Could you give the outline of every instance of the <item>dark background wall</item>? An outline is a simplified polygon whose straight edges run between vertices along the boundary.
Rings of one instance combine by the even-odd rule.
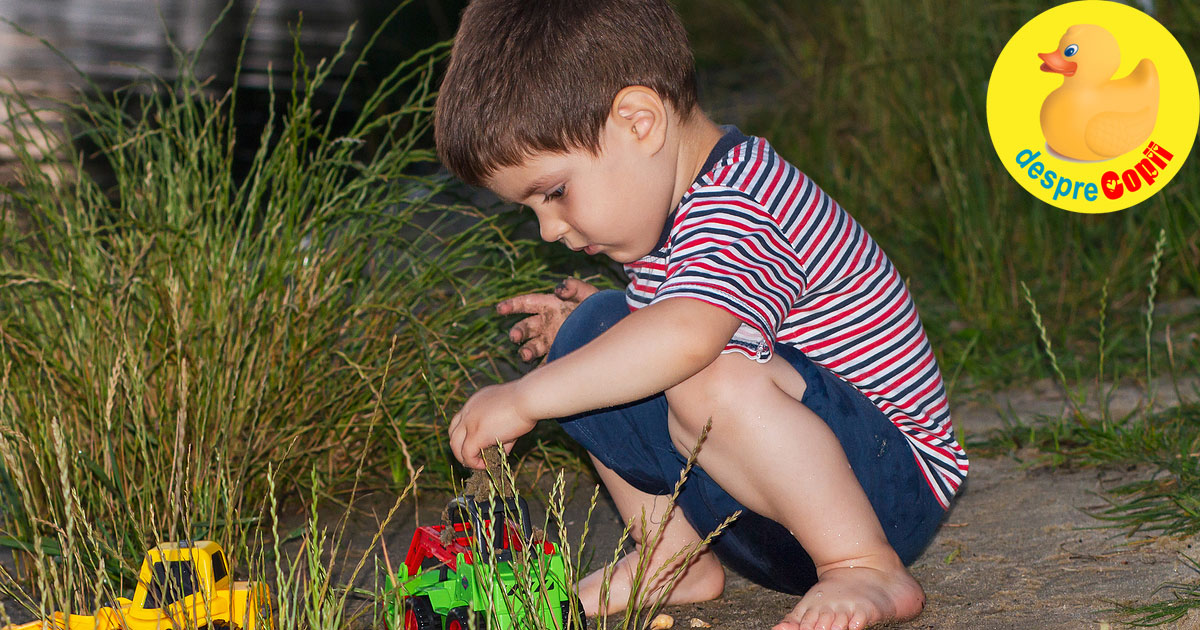
[[[214,77],[218,83],[230,81],[244,34],[247,38],[242,87],[265,87],[267,67],[273,68],[276,77],[286,77],[292,68],[293,30],[302,22],[299,38],[306,56],[312,61],[333,55],[353,24],[357,23],[352,49],[360,45],[399,3],[395,0],[131,0],[0,0],[0,16],[43,38],[102,85],[120,85],[147,72],[169,78],[177,68],[171,44],[184,51],[194,51],[204,45],[197,64],[197,75]],[[370,60],[369,72],[383,72],[391,64],[434,42],[451,37],[465,0],[412,0],[386,30]],[[10,26],[0,26],[0,77],[31,83],[76,82],[73,70],[39,42],[22,35]],[[228,6],[228,13],[204,41],[215,21]]]

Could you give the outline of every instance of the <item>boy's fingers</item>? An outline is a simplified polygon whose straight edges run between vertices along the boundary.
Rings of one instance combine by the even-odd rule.
[[[566,278],[556,286],[555,295],[561,299],[579,302],[597,292],[597,288],[590,284],[576,278]]]
[[[517,313],[539,313],[555,307],[560,301],[553,295],[545,294],[525,294],[504,300],[498,303],[496,307],[498,313],[502,315]]]
[[[465,440],[464,432],[452,428],[450,436],[450,446],[455,457],[458,461],[463,462],[461,443]]]
[[[477,445],[473,445],[469,443],[464,443],[464,447],[469,453],[462,462],[466,467],[474,469],[479,469],[486,468],[481,453],[481,448]]]
[[[587,286],[584,282],[572,277],[568,277],[563,279],[555,288],[555,295],[561,299],[567,300],[575,298],[582,287]]]
[[[563,299],[569,298],[573,293],[574,289],[573,282],[576,279],[568,277],[560,281],[554,290],[555,295]]]
[[[520,343],[539,336],[543,332],[545,325],[545,318],[541,315],[535,315],[519,322],[510,329],[509,338],[515,343]]]
[[[523,345],[519,352],[520,357],[525,361],[529,362],[545,355],[548,351],[545,347],[545,343],[542,337],[536,337]]]
[[[458,441],[455,452],[456,457],[461,464],[472,469],[479,467],[477,461],[479,460],[478,449],[470,446],[472,441],[464,434],[462,439]]]

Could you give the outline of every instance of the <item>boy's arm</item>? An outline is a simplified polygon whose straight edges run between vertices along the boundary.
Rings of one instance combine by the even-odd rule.
[[[450,445],[459,461],[472,468],[484,467],[479,451],[500,442],[510,449],[515,439],[528,432],[539,420],[562,417],[637,400],[670,388],[702,370],[720,354],[740,324],[734,315],[716,306],[690,298],[675,298],[655,303],[633,312],[587,345],[531,372],[519,380],[482,389],[470,398],[450,423]]]
[[[663,300],[635,311],[590,343],[528,374],[518,382],[521,407],[534,419],[556,418],[633,401],[667,390],[702,370],[721,353],[740,324],[740,320],[726,310],[696,299],[684,298]]]

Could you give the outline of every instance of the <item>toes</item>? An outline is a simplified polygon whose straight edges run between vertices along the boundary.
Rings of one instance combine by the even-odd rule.
[[[805,615],[801,624],[801,628],[804,630],[816,630],[820,627],[819,625],[821,616],[819,611],[810,609]]]
[[[784,618],[771,630],[811,630],[811,622],[808,626],[804,624],[804,619],[809,611],[798,604],[794,609],[785,615]]]
[[[866,613],[862,611],[856,611],[849,619],[847,627],[850,630],[861,630],[867,626],[868,619]]]
[[[865,618],[858,614],[851,615],[844,612],[807,610],[801,615],[797,617],[795,610],[791,613],[772,630],[858,630],[863,627]],[[854,625],[856,618],[858,625]]]

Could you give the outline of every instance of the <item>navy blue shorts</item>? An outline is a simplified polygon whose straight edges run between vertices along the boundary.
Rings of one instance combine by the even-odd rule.
[[[777,344],[773,351],[790,363],[803,377],[807,386],[801,402],[825,421],[837,437],[893,548],[906,565],[915,560],[931,539],[944,514],[923,477],[904,436],[864,395],[820,366],[815,365],[794,347]],[[725,565],[760,585],[787,593],[802,594],[817,581],[814,563],[796,539],[780,524],[746,509],[696,465],[683,486],[676,505],[700,536],[707,535],[735,511],[742,510],[741,516],[712,542],[711,548]],[[566,432],[633,487],[652,495],[671,494],[687,458],[676,449],[668,432],[666,396],[659,394],[633,403],[559,419]],[[551,361],[584,345],[630,313],[622,291],[602,291],[582,302],[562,325],[548,354]]]

